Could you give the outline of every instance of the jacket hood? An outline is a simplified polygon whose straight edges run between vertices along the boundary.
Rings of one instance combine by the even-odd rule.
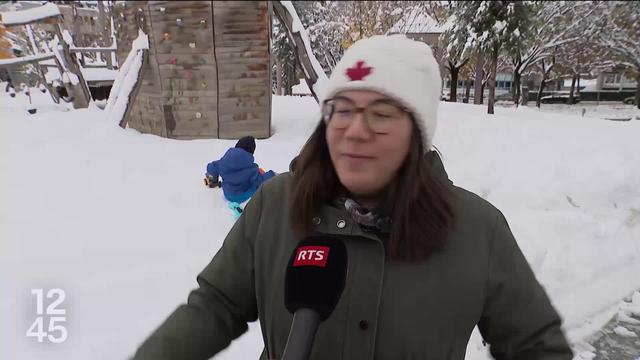
[[[241,148],[229,148],[221,159],[224,163],[228,171],[240,170],[254,163],[254,156],[245,150]]]
[[[435,172],[445,183],[449,185],[453,185],[453,182],[449,179],[448,174],[446,171],[439,153],[433,150],[425,153],[425,159],[431,166]]]

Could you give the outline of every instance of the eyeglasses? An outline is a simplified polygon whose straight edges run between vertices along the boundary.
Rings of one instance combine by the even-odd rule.
[[[370,129],[377,134],[386,134],[392,131],[397,122],[402,119],[405,113],[412,113],[408,109],[390,100],[386,99],[377,100],[369,104],[365,107],[357,107],[355,103],[351,99],[344,97],[334,97],[323,102],[322,109],[322,118],[326,125],[336,129],[344,129],[350,126],[357,114],[362,113],[364,120]]]

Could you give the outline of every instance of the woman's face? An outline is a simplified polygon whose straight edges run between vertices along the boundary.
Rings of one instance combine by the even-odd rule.
[[[413,125],[410,115],[389,98],[377,92],[359,90],[341,92],[332,99],[333,111],[328,119],[326,138],[331,159],[340,181],[355,196],[377,196],[393,179],[407,155],[409,151]],[[366,109],[363,113],[357,109]]]

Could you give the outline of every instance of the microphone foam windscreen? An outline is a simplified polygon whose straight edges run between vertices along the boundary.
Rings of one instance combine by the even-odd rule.
[[[307,308],[317,311],[320,315],[320,320],[324,321],[330,316],[338,302],[345,286],[348,263],[346,247],[341,240],[327,236],[310,236],[302,240],[293,251],[289,261],[285,277],[285,306],[292,313],[301,308]]]

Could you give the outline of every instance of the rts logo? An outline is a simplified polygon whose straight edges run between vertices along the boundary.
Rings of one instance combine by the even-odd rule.
[[[305,246],[297,249],[296,256],[293,265],[294,267],[301,266],[312,266],[325,267],[327,262],[328,257],[330,248],[323,246]]]

